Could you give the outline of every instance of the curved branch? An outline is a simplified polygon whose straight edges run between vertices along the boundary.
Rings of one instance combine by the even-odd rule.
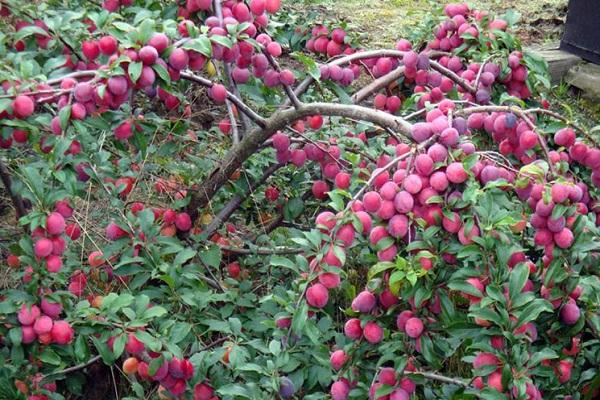
[[[434,373],[421,371],[404,371],[402,375],[419,375],[427,379],[434,380],[442,382],[456,385],[461,386],[467,388],[473,388],[471,384],[462,380],[457,378],[449,377]],[[473,393],[476,397],[481,398],[481,395],[477,394],[478,393]]]
[[[101,357],[100,355],[97,355],[93,357],[88,361],[84,363],[80,364],[61,370],[53,372],[51,372],[47,374],[42,376],[42,380],[46,379],[51,376],[67,374],[73,372],[83,369],[93,364],[102,358]]]
[[[335,59],[325,64],[326,66],[341,65],[346,64],[354,61],[372,58],[384,57],[403,58],[406,52],[397,50],[387,49],[378,49],[380,50],[359,51],[355,53]],[[475,93],[476,90],[467,82],[452,71],[444,67],[436,61],[430,60],[431,68],[436,70],[449,78],[471,93]],[[309,76],[297,86],[294,92],[297,97],[299,97],[316,81],[313,77]],[[428,56],[434,57],[440,53],[437,52],[430,52]],[[282,108],[288,107],[291,104],[287,101],[282,104]]]
[[[236,97],[240,99],[242,98],[235,82],[233,81],[231,71],[230,64],[223,60],[223,68],[228,81],[228,90],[232,92]],[[231,101],[227,101],[227,110],[232,126],[232,135],[234,144],[238,143],[240,139],[240,133],[237,126],[235,117],[231,105]],[[223,16],[221,4],[221,0],[214,0],[213,2],[215,14],[217,15],[220,24],[223,25]],[[248,123],[246,114],[242,113],[240,120],[242,135],[244,134],[249,124]]]
[[[216,193],[227,181],[234,171],[240,167],[242,163],[258,150],[261,145],[277,131],[282,129],[299,119],[313,115],[338,116],[368,121],[404,134],[405,136],[410,137],[411,124],[399,117],[380,111],[355,105],[320,103],[301,104],[299,109],[290,109],[276,113],[266,121],[264,128],[256,128],[251,132],[237,145],[231,148],[220,165],[213,169],[206,180],[202,183],[198,189],[193,191],[189,209],[195,214],[197,210],[207,205]]]
[[[436,62],[432,61],[430,63],[431,68],[439,72],[447,77],[456,83],[469,93],[475,94],[477,89],[471,85],[463,78],[462,78],[455,73],[449,69]]]
[[[61,76],[61,77],[48,80],[44,83],[48,85],[54,85],[59,84],[65,79],[70,78],[77,79],[75,78],[89,77],[93,77],[97,75],[98,74],[98,70],[85,70],[81,71],[78,71]]]
[[[518,117],[526,123],[530,130],[537,133],[537,128],[533,122],[527,115],[527,111],[515,106],[502,106],[490,105],[488,106],[475,106],[456,111],[455,113],[461,115],[467,115],[484,112],[507,112],[516,114]],[[554,166],[550,160],[549,149],[546,141],[542,134],[538,134],[539,141],[549,166],[550,172],[554,175],[556,174]]]

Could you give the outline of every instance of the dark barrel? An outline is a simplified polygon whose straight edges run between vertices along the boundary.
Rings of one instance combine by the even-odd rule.
[[[600,64],[600,0],[570,0],[565,30],[561,43],[561,49],[567,51],[595,64]]]

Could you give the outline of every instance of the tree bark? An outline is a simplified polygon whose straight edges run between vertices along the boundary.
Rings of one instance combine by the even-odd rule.
[[[329,103],[302,104],[300,108],[278,112],[266,121],[264,128],[256,128],[244,137],[240,143],[232,148],[225,157],[222,163],[212,170],[205,181],[201,183],[199,188],[193,191],[189,206],[192,216],[196,216],[199,209],[204,208],[211,200],[217,192],[228,180],[231,175],[251,156],[259,149],[262,144],[276,132],[299,119],[313,115],[336,116],[344,117],[371,122],[380,126],[403,134],[410,138],[411,124],[399,117],[380,111],[356,105],[333,104]]]

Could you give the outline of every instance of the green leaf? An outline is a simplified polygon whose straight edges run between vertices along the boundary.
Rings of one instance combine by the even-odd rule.
[[[156,63],[152,66],[153,69],[163,82],[169,84],[171,80],[168,72],[166,68],[160,64]]]
[[[306,302],[302,300],[300,307],[295,310],[292,320],[291,327],[293,332],[297,334],[301,333],[306,323],[308,316],[308,306]]]
[[[480,392],[479,393],[481,394],[480,398],[488,400],[506,400],[506,395],[505,395],[494,389],[490,388],[486,388]]]
[[[60,110],[58,114],[61,129],[64,130],[67,128],[69,119],[70,119],[71,113],[71,105],[67,105]]]
[[[135,337],[141,341],[143,343],[152,351],[157,352],[161,350],[162,346],[161,342],[160,340],[155,338],[147,332],[139,330],[135,332]]]
[[[134,30],[135,29],[132,25],[122,22],[116,21],[118,22],[113,22],[113,25],[118,29],[125,32],[129,32]]]
[[[285,220],[292,221],[300,216],[304,210],[304,203],[301,197],[294,197],[285,203],[283,213],[284,211],[284,216]]]
[[[208,37],[203,35],[188,41],[182,45],[182,49],[187,49],[195,51],[207,57],[211,57],[212,53],[212,48],[210,40]]]
[[[141,74],[143,65],[142,62],[133,62],[128,65],[128,73],[130,78],[133,83],[136,83],[139,78]]]
[[[122,309],[122,308],[127,307],[133,303],[134,298],[131,294],[125,293],[118,295],[111,293],[103,299],[102,306],[103,309],[107,309],[112,312],[115,313]]]
[[[516,327],[519,327],[528,322],[534,320],[543,312],[553,312],[553,308],[549,302],[545,300],[540,299],[536,299],[518,313],[519,317],[517,322]]]
[[[128,339],[128,336],[124,334],[118,336],[115,340],[113,344],[113,351],[114,359],[118,359],[120,357],[123,352]]]
[[[9,337],[12,345],[15,346],[20,346],[22,342],[22,329],[20,328],[13,328],[9,330]]]
[[[382,272],[396,267],[396,264],[392,262],[380,262],[374,265],[369,269],[367,279],[370,280]]]
[[[167,310],[164,308],[160,306],[152,306],[145,311],[141,317],[142,319],[146,320],[150,319],[157,318],[166,314]]]
[[[163,356],[162,355],[156,358],[155,358],[149,363],[148,368],[148,375],[153,376],[155,375],[159,368],[163,365],[165,361]]]
[[[391,274],[391,275],[389,279],[389,286],[391,291],[394,295],[398,295],[402,283],[406,277],[406,275],[404,271],[396,271]]]
[[[34,25],[30,25],[22,28],[14,34],[14,36],[13,40],[16,42],[21,40],[29,36],[35,35],[50,36],[45,30],[39,27]]]
[[[184,249],[178,253],[173,263],[176,267],[182,265],[192,258],[197,254],[196,250],[194,250],[190,248],[186,248]]]
[[[273,266],[279,266],[284,267],[293,271],[298,272],[298,268],[294,261],[290,260],[290,259],[283,256],[277,255],[273,255],[270,259],[270,264]]]
[[[239,384],[231,384],[220,387],[216,392],[223,396],[230,396],[234,398],[239,397],[248,399],[252,399],[253,397],[246,387]]]
[[[269,350],[274,356],[278,356],[281,352],[281,343],[279,340],[273,339],[269,344]]]
[[[462,292],[478,297],[483,297],[483,294],[476,288],[472,285],[465,281],[459,280],[455,280],[457,281],[453,281],[449,282],[448,287],[453,290]]]
[[[90,336],[90,338],[94,344],[96,348],[104,363],[108,365],[112,365],[114,363],[114,359],[112,353],[109,348],[106,342],[100,341],[97,337],[93,336]]]
[[[529,276],[529,267],[526,263],[521,263],[514,267],[510,273],[509,284],[509,294],[511,299],[514,299],[517,295],[521,293]]]
[[[49,347],[46,347],[39,355],[38,357],[42,362],[53,365],[59,365],[61,364],[61,360],[60,356]]]
[[[138,41],[141,43],[146,43],[154,32],[155,30],[155,21],[151,19],[145,19],[138,28]]]
[[[395,390],[395,387],[389,385],[383,384],[376,390],[375,397],[376,398],[378,399],[386,396],[391,393]]]
[[[555,351],[549,348],[543,348],[543,349],[536,351],[532,356],[528,363],[532,368],[539,366],[540,362],[544,360],[553,359],[558,358],[559,356]]]
[[[521,17],[520,13],[512,9],[509,9],[503,16],[503,18],[508,24],[510,26],[517,24]]]
[[[221,260],[222,255],[219,246],[215,245],[211,245],[208,249],[203,251],[198,254],[203,263],[211,267],[215,268],[219,267]]]
[[[210,37],[210,40],[215,43],[225,47],[229,49],[231,49],[231,48],[233,44],[231,39],[225,36],[215,35],[214,35]]]
[[[305,68],[308,72],[312,78],[319,82],[320,79],[320,70],[318,65],[312,57],[307,56],[302,53],[297,52],[291,54],[292,57],[304,64]]]
[[[177,322],[171,330],[170,337],[169,341],[172,343],[177,344],[181,342],[188,335],[192,328],[191,324],[183,322]]]

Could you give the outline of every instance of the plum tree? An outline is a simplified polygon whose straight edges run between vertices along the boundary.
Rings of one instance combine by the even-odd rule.
[[[365,50],[347,26],[292,19],[287,11],[269,22],[282,6],[279,0],[222,1],[194,0],[174,2],[107,0],[100,5],[76,1],[82,12],[74,13],[55,1],[41,9],[6,0],[0,9],[10,25],[3,43],[6,62],[0,69],[0,174],[15,209],[19,231],[2,250],[16,286],[0,294],[2,354],[9,367],[0,379],[3,388],[36,399],[73,396],[80,386],[97,384],[92,363],[120,364],[125,374],[116,378],[119,397],[195,398],[368,398],[407,399],[411,397],[568,398],[578,392],[597,395],[597,335],[600,150],[592,129],[560,114],[542,95],[546,80],[542,61],[521,49],[511,33],[514,15],[496,16],[455,2],[423,24],[421,39],[401,39],[393,49]]]

